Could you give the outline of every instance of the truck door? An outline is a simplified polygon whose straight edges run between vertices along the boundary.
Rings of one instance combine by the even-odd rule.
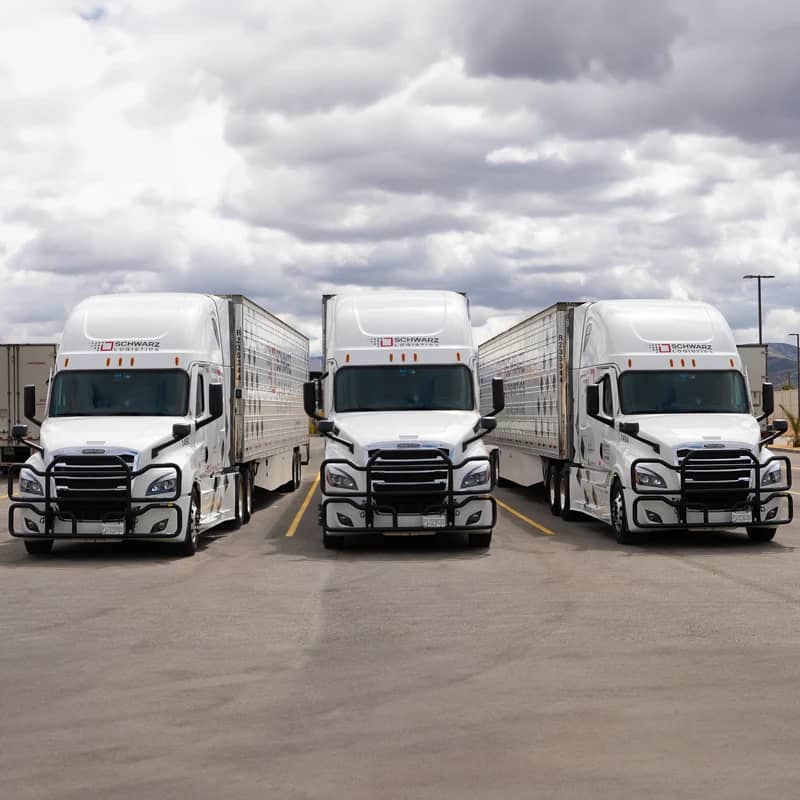
[[[208,465],[210,455],[208,438],[209,426],[204,426],[195,430],[193,445],[193,466],[196,480],[200,488],[201,498],[201,516],[206,516],[214,511],[214,488]],[[206,365],[196,365],[194,371],[192,393],[192,411],[196,424],[201,422],[207,416],[208,402],[208,371]]]
[[[580,481],[584,501],[591,513],[603,518],[609,515],[609,499],[610,483],[618,433],[614,428],[617,405],[614,372],[609,368],[598,368],[594,370],[593,380],[588,380],[584,386],[590,382],[598,384],[600,397],[600,406],[598,415],[594,418],[585,413],[585,388],[583,393],[582,404],[584,416],[580,442],[582,468]]]

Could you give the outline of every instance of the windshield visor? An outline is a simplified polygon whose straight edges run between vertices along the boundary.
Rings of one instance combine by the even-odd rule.
[[[106,371],[80,371],[60,372],[55,377],[52,388],[49,415],[53,417],[74,416],[184,416],[187,410],[189,381],[187,374],[179,370],[110,370]]]
[[[622,413],[627,414],[750,413],[746,386],[742,374],[736,371],[671,371],[627,372],[619,377],[620,402]]]
[[[334,387],[335,409],[339,412],[428,410],[474,410],[472,376],[468,368],[462,365],[410,366],[361,366],[341,368],[336,372]]]

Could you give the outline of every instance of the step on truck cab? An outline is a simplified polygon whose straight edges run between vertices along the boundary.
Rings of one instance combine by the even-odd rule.
[[[320,380],[306,384],[306,412],[320,419],[319,430],[326,439],[320,477],[323,499],[319,513],[325,547],[338,547],[346,536],[365,532],[400,535],[466,532],[472,546],[489,547],[496,518],[496,506],[491,494],[494,478],[482,436],[495,425],[495,416],[503,407],[502,379],[494,382],[492,415],[481,417],[478,408],[477,352],[473,342],[467,297],[453,291],[383,291],[360,294],[329,295],[323,298],[323,328],[324,374]],[[324,417],[319,417],[318,406],[324,408]]]
[[[12,467],[9,474],[9,532],[24,540],[29,553],[49,554],[55,539],[94,541],[141,539],[176,543],[184,555],[194,554],[199,534],[228,520],[242,525],[251,517],[253,489],[297,488],[303,459],[308,462],[308,431],[301,390],[308,374],[308,341],[305,336],[243,296],[167,293],[93,296],[81,302],[67,318],[42,419],[38,419],[36,386],[25,386],[25,417],[41,426],[40,441],[28,443],[35,451],[25,464]],[[27,425],[14,426],[16,440],[26,442]]]
[[[787,428],[784,420],[774,420],[772,432],[762,435],[758,419],[752,416],[751,396],[732,332],[719,311],[706,303],[634,299],[555,304],[480,345],[480,361],[484,408],[490,404],[489,380],[498,375],[506,381],[507,408],[490,440],[499,475],[521,485],[545,484],[551,511],[568,519],[578,511],[611,524],[619,542],[634,542],[642,532],[658,529],[744,528],[752,539],[766,542],[774,537],[777,526],[792,521],[791,469],[788,457],[773,455],[766,445]],[[766,382],[761,388],[762,420],[773,412],[773,387]]]

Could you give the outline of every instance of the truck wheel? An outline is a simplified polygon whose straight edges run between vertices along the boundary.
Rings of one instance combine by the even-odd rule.
[[[628,524],[623,491],[619,481],[615,479],[612,488],[610,508],[611,514],[611,525],[614,531],[616,541],[621,544],[632,544],[636,542],[637,537],[631,533]]]
[[[42,540],[25,540],[24,543],[25,548],[28,554],[40,557],[51,555],[54,543],[52,539],[44,539]]]
[[[492,453],[492,464],[495,476],[495,483],[497,487],[507,487],[511,484],[509,480],[501,477],[500,470],[500,452],[496,448]]]
[[[198,547],[200,514],[200,506],[197,492],[193,491],[191,497],[190,505],[188,514],[186,534],[184,540],[177,545],[179,554],[185,557],[192,557],[196,552]]]
[[[560,473],[559,464],[552,462],[547,466],[545,482],[548,502],[551,512],[554,516],[559,516],[561,511],[560,500]]]
[[[487,532],[473,533],[468,533],[469,547],[488,549],[490,547],[492,539],[492,531]]]
[[[746,529],[749,538],[755,542],[767,542],[772,541],[776,533],[776,528],[772,527],[749,527]]]
[[[324,530],[323,529],[322,534],[323,545],[325,549],[339,549],[343,547],[344,541],[344,537],[339,535],[333,535]]]
[[[241,521],[243,525],[250,521],[252,514],[252,503],[253,485],[250,468],[246,465],[241,467],[240,472],[241,502]]]
[[[565,467],[560,470],[559,489],[559,504],[561,508],[561,517],[566,521],[573,521],[578,518],[576,512],[572,511],[570,507],[569,478],[569,468]]]
[[[292,459],[292,479],[281,487],[281,491],[290,492],[295,491],[300,487],[302,476],[302,471],[300,451],[295,449]]]

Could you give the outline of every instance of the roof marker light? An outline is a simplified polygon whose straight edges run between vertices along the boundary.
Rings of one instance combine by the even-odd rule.
[[[405,353],[402,353],[401,356],[401,360],[404,364],[406,360],[406,357]]]
[[[64,366],[65,368],[68,367],[70,359],[67,357],[66,359],[65,357]]]
[[[461,353],[457,351],[456,353],[456,357],[459,362],[461,361]]]
[[[110,365],[111,360],[110,357],[107,357],[106,360],[106,367],[109,367]]]
[[[418,358],[418,354],[414,352],[413,357],[414,362],[417,362]]]
[[[696,359],[694,358],[691,359],[692,367],[696,367]]]
[[[122,367],[123,359],[122,357],[119,357],[118,360],[118,366]]]
[[[345,363],[349,363],[350,361],[350,355],[348,352],[345,357]]]
[[[175,358],[175,365],[178,366],[179,364],[179,358],[177,355]]]
[[[673,359],[669,359],[669,361],[670,367],[674,367],[674,361]]]
[[[681,362],[681,367],[684,367],[685,365],[685,361],[682,357]]]
[[[734,359],[732,358],[728,361],[730,361],[730,366],[733,367],[734,367]]]
[[[632,366],[632,359],[630,358],[628,358],[627,363],[629,368],[633,367]]]
[[[133,358],[132,356],[130,359],[130,366],[134,366],[135,360],[134,356]]]
[[[389,357],[389,361],[392,362],[393,362],[394,357],[392,352],[391,354],[390,352]]]

